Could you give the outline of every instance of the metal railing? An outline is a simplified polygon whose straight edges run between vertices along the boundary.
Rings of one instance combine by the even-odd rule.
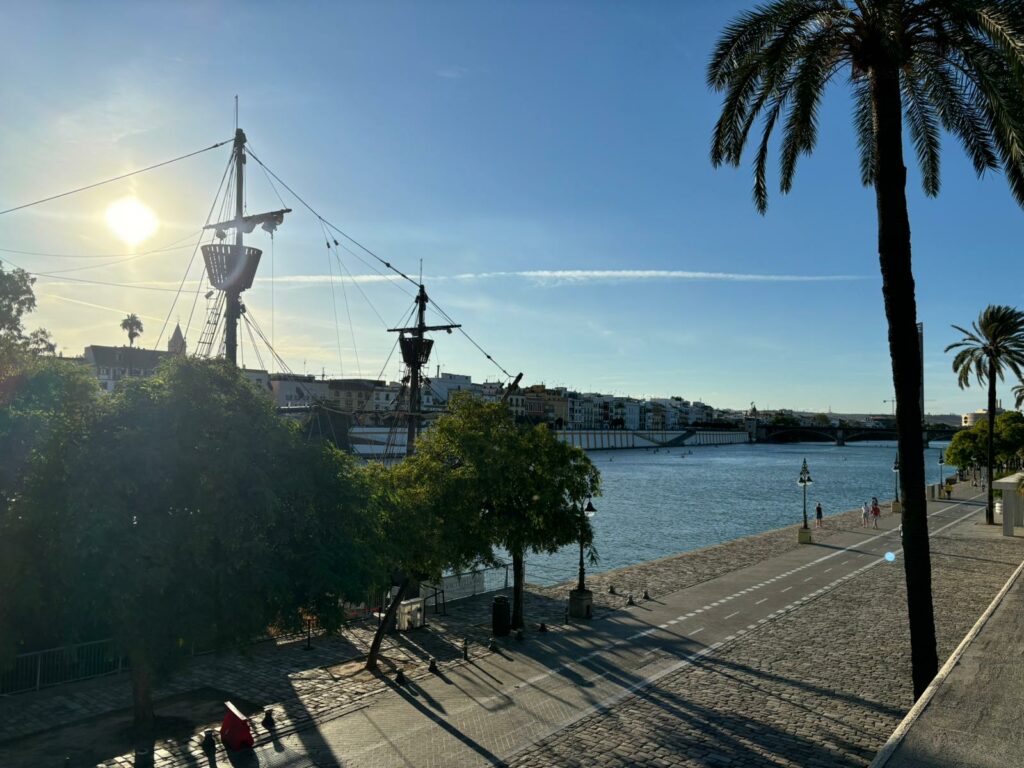
[[[5,668],[0,666],[0,695],[15,694],[126,671],[129,667],[127,655],[120,653],[113,638],[20,654]],[[511,584],[511,564],[506,564],[445,576],[435,585],[421,585],[421,596],[426,598],[426,604],[436,610],[447,602],[508,588]],[[369,616],[376,606],[387,606],[387,593],[369,596],[365,603],[344,603],[344,608],[350,621]],[[304,630],[292,633],[270,633],[254,642],[270,641],[283,642],[299,640],[310,634],[319,635],[323,631],[315,625]],[[208,649],[193,648],[185,653],[194,656],[213,652]]]
[[[120,672],[128,668],[127,658],[118,651],[114,642],[108,639],[17,655],[11,666],[0,672],[0,694],[14,694]]]
[[[512,564],[504,563],[496,566],[476,569],[463,573],[446,575],[436,584],[421,584],[421,596],[427,600],[427,604],[437,609],[438,594],[443,594],[442,600],[449,602],[508,588],[512,584],[511,572]]]

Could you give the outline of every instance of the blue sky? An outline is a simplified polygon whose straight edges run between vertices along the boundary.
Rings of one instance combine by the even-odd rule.
[[[34,3],[7,8],[0,66],[5,71],[0,127],[1,209],[147,165],[232,137],[234,94],[240,97],[240,120],[259,158],[323,215],[369,248],[414,275],[422,268],[429,294],[508,370],[536,382],[636,395],[680,395],[722,406],[888,412],[891,378],[877,259],[873,193],[860,185],[844,81],[826,94],[818,149],[800,163],[793,192],[773,195],[764,218],[751,205],[751,167],[713,170],[706,156],[720,98],[704,84],[704,68],[717,32],[748,2],[691,2],[186,3]],[[958,390],[943,349],[988,303],[1022,304],[1016,267],[1021,215],[998,174],[978,181],[954,139],[946,138],[939,199],[924,198],[912,161],[909,190],[919,317],[925,324],[926,410],[957,413],[983,405],[982,389]],[[396,378],[389,326],[407,312],[411,298],[347,252],[340,255],[359,285],[336,282],[333,303],[326,248],[316,220],[282,190],[294,209],[273,243],[258,231],[248,242],[265,250],[257,284],[245,301],[292,370]],[[230,149],[225,147],[156,171],[0,218],[0,249],[79,255],[130,254],[183,241],[203,225]],[[163,289],[157,290],[77,283],[53,274],[38,281],[39,307],[29,324],[49,327],[65,354],[80,354],[84,345],[124,343],[118,320],[128,310],[144,316],[143,346],[155,345],[165,318],[187,322],[197,286],[172,305],[192,250],[179,248],[126,261],[0,254],[35,272],[91,267],[63,276]],[[116,239],[102,221],[108,203],[133,194],[157,212],[162,228],[134,251]],[[468,341],[455,334],[439,338],[433,364],[480,379],[502,375]],[[281,206],[256,164],[250,162],[249,211]],[[202,299],[188,335],[194,346],[202,323]],[[258,362],[243,338],[246,364]]]

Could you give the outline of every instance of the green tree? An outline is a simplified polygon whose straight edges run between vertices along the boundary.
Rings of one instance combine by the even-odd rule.
[[[946,352],[957,350],[952,362],[953,371],[957,374],[959,387],[963,389],[969,386],[973,374],[979,386],[988,386],[988,415],[991,422],[996,411],[996,393],[997,381],[1003,379],[1007,368],[1020,380],[1024,364],[1024,313],[1012,307],[991,304],[980,313],[977,321],[973,322],[970,330],[955,325],[952,327],[963,335],[962,339],[947,346]],[[985,515],[987,524],[994,524],[994,491],[992,484],[995,459],[995,429],[989,429],[988,433],[986,459],[988,497]]]
[[[370,573],[364,552],[375,545],[375,529],[366,515],[365,491],[346,458],[325,444],[308,442],[228,364],[174,358],[149,379],[128,381],[97,404],[94,413],[69,439],[32,453],[22,491],[4,505],[0,522],[0,563],[17,572],[19,588],[7,602],[0,643],[13,645],[18,627],[49,619],[69,637],[84,634],[102,616],[114,638],[130,657],[136,729],[144,735],[152,725],[152,677],[171,670],[190,648],[222,648],[246,643],[270,628],[295,629],[314,616],[330,629],[342,621],[341,599],[364,597]],[[118,471],[127,455],[132,459],[131,471]]]
[[[931,197],[939,192],[940,133],[943,128],[961,140],[978,174],[1002,168],[1018,203],[1024,204],[1024,9],[1014,0],[776,0],[739,15],[721,34],[708,69],[708,85],[726,95],[714,132],[711,159],[714,165],[738,165],[755,122],[762,117],[761,135],[755,157],[753,195],[757,210],[766,211],[768,192],[766,169],[773,130],[781,124],[781,191],[790,191],[798,158],[812,152],[816,144],[820,104],[827,85],[844,73],[854,96],[854,126],[858,140],[862,183],[874,188],[877,206],[878,248],[896,399],[901,472],[904,483],[903,539],[915,698],[921,695],[937,671],[926,504],[919,390],[921,376],[903,145],[904,121],[921,167],[924,192]]]
[[[470,502],[477,494],[473,467],[461,465],[447,449],[441,417],[441,430],[434,427],[418,440],[416,454],[389,468],[375,462],[366,467],[367,484],[372,493],[371,514],[377,525],[378,555],[378,571],[390,574],[388,585],[397,582],[398,588],[390,600],[373,639],[367,656],[366,669],[376,670],[384,635],[393,624],[400,603],[420,580],[438,581],[446,571],[462,571],[474,565],[494,560],[493,549],[481,528],[479,509]]]
[[[119,327],[127,333],[131,347],[133,347],[135,339],[143,333],[143,324],[140,318],[136,314],[132,313],[123,318]]]
[[[23,331],[22,319],[24,315],[33,311],[36,305],[35,297],[32,288],[36,279],[25,271],[17,268],[11,271],[6,271],[0,263],[0,336],[14,337],[20,339]]]
[[[1018,462],[1024,448],[1024,415],[1016,411],[1009,411],[997,416],[995,423],[996,463],[1000,465],[1010,465]]]
[[[525,580],[525,557],[528,552],[552,552],[579,539],[581,532],[579,509],[586,499],[600,493],[599,473],[583,452],[561,443],[545,426],[530,427],[514,424],[505,405],[485,403],[465,396],[453,398],[449,414],[440,420],[430,433],[449,461],[454,462],[473,479],[463,490],[461,503],[478,512],[486,540],[510,553],[513,564],[512,627],[523,627],[523,599]],[[582,532],[588,543],[593,536],[588,520]]]
[[[9,356],[11,347],[19,346],[35,354],[53,354],[55,347],[48,330],[41,328],[24,335],[23,317],[35,309],[36,303],[33,288],[36,279],[22,269],[15,269],[9,272],[4,270],[0,262],[0,356]]]
[[[962,470],[981,464],[984,454],[984,440],[979,440],[979,432],[975,429],[962,430],[954,434],[949,446],[945,452],[945,462],[957,467]]]

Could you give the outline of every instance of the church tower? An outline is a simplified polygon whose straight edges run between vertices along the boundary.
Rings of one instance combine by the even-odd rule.
[[[168,342],[167,348],[169,353],[178,356],[185,356],[186,352],[186,342],[184,337],[180,328],[180,324],[176,324],[174,331]]]

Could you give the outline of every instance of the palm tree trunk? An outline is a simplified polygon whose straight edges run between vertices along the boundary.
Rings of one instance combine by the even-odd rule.
[[[889,329],[889,341],[896,401],[900,468],[905,503],[902,512],[904,561],[911,646],[912,677],[915,699],[920,697],[937,672],[937,657],[931,586],[931,573],[926,504],[920,392],[922,370],[916,319],[915,286],[912,272],[910,229],[905,190],[906,178],[902,145],[902,108],[898,72],[896,66],[880,66],[871,71],[871,85],[875,116],[876,173],[875,184],[878,224],[878,242],[883,294]]]
[[[521,629],[524,625],[524,619],[523,596],[525,572],[525,553],[521,550],[515,550],[512,552],[513,558],[513,601],[511,621],[511,627],[514,629]]]
[[[371,671],[377,669],[378,657],[384,635],[394,620],[400,603],[402,602],[409,587],[411,580],[408,576],[404,576],[398,591],[389,604],[383,618],[374,635],[364,668]]]
[[[990,525],[994,524],[994,492],[993,488],[994,438],[996,403],[996,369],[995,360],[990,358],[988,374],[988,427],[987,450],[987,506],[985,512],[986,523]]]

